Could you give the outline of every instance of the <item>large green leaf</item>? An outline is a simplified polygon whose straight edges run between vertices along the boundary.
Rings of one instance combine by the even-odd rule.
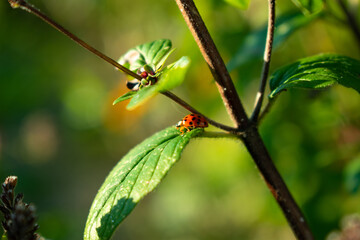
[[[260,29],[248,35],[244,40],[238,50],[227,65],[228,70],[231,71],[238,67],[251,61],[264,58],[263,57],[267,32],[267,26],[265,26]],[[276,25],[274,33],[275,34],[274,38],[273,49],[275,49],[281,45],[294,31],[308,24],[314,19],[318,17],[318,15],[306,16],[298,12],[299,13],[290,13],[279,17],[275,20]]]
[[[125,156],[120,161],[109,174],[96,196],[91,207],[85,229],[84,240],[106,240],[110,238],[116,228],[134,208],[137,203],[157,186],[170,169],[179,159],[184,148],[192,138],[201,133],[204,129],[196,129],[179,136],[179,131],[174,127],[170,127],[155,134],[138,145],[134,148]]]
[[[246,10],[248,8],[250,1],[251,0],[223,0],[226,2],[230,4],[243,10]]]
[[[181,57],[178,61],[174,63],[169,65],[164,69],[162,71],[158,78],[158,82],[153,85],[149,86],[145,86],[139,90],[137,92],[132,98],[130,102],[127,106],[127,109],[131,110],[145,102],[153,96],[159,92],[164,92],[172,89],[180,85],[184,81],[186,72],[189,66],[190,62],[189,57]]]
[[[128,51],[119,59],[119,63],[130,69],[130,70],[135,72],[139,69],[145,65],[151,66],[155,71],[161,68],[167,58],[172,51],[171,50],[172,44],[170,40],[166,39],[162,39],[139,45],[133,48]]]
[[[303,13],[307,15],[317,13],[321,11],[323,7],[323,0],[293,0],[294,4],[300,8],[303,12]]]
[[[291,88],[305,88],[314,89],[327,87],[337,83],[354,89],[360,93],[360,61],[348,57],[335,54],[322,54],[305,58],[282,68],[273,73],[270,79],[270,86],[271,92],[269,96],[271,98],[275,97],[280,91]]]

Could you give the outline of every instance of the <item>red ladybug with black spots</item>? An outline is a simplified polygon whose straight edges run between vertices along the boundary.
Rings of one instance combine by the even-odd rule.
[[[204,128],[208,127],[208,123],[206,119],[202,116],[201,115],[192,113],[186,116],[180,121],[177,123],[176,128],[183,134],[196,128]]]

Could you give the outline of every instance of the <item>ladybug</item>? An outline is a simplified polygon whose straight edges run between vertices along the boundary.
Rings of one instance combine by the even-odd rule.
[[[177,123],[176,128],[183,134],[196,128],[204,128],[208,127],[208,123],[206,119],[202,116],[201,115],[192,113],[186,116],[180,121]]]

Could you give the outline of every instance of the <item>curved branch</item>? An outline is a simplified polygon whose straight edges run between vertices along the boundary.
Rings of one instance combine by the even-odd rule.
[[[24,0],[8,0],[8,1],[13,8],[20,8],[28,12],[33,14],[41,19],[77,43],[84,48],[98,56],[118,69],[131,76],[139,80],[143,79],[142,78],[142,77],[123,66],[113,59],[107,56],[93,47],[89,45],[78,37],[53,20],[51,19],[39,10],[37,9],[26,1]]]
[[[262,105],[263,100],[267,81],[270,65],[274,35],[275,21],[275,0],[267,0],[269,1],[268,8],[269,6],[268,23],[266,45],[264,55],[264,60],[261,77],[261,81],[259,89],[256,98],[255,103],[255,107],[251,117],[251,121],[253,122],[257,122],[260,112]]]

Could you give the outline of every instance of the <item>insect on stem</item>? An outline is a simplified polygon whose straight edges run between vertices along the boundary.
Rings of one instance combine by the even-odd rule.
[[[64,34],[84,48],[98,56],[118,69],[131,76],[139,80],[143,79],[142,78],[142,77],[123,66],[113,59],[107,56],[93,47],[88,44],[56,22],[47,16],[28,2],[24,0],[8,0],[12,8],[20,8],[28,12],[33,14],[41,19],[59,31]]]
[[[184,101],[178,97],[174,94],[168,91],[161,93],[165,96],[166,96],[186,109],[193,113],[198,114],[202,116],[206,119],[208,123],[218,128],[233,134],[238,134],[242,131],[239,131],[239,129],[228,126],[217,122],[207,117],[201,113]]]

